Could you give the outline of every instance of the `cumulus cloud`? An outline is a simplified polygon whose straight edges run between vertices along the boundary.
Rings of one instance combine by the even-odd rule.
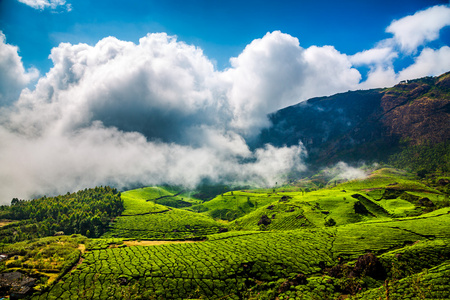
[[[372,67],[370,71],[368,72],[366,80],[360,84],[360,88],[365,89],[380,88],[385,87],[389,87],[393,86],[399,82],[398,74],[395,73],[393,66],[387,66],[377,65],[379,66]]]
[[[418,78],[418,77],[438,75],[448,71],[450,69],[447,56],[448,50],[446,45],[440,49],[433,49],[425,46],[430,42],[439,38],[439,31],[443,28],[450,25],[450,7],[443,5],[431,7],[427,9],[394,21],[386,28],[386,32],[393,34],[393,37],[378,42],[374,48],[357,53],[351,56],[350,60],[354,66],[369,66],[366,80],[360,84],[360,88],[366,88],[387,87],[395,85],[401,80]],[[414,63],[399,71],[395,71],[394,64],[396,59],[405,57],[414,59]],[[419,51],[420,47],[424,48]]]
[[[17,47],[6,43],[6,37],[0,30],[0,106],[9,104],[17,99],[22,89],[33,80],[38,77],[39,73],[34,67],[27,70],[24,69],[20,56],[18,54],[18,49]]]
[[[375,48],[357,53],[350,58],[351,63],[356,66],[360,65],[381,64],[391,64],[394,59],[398,57],[398,53],[394,51],[391,47],[381,47],[379,48]]]
[[[89,125],[93,121],[98,120],[107,126],[113,126],[125,131],[139,131],[150,139],[168,142],[181,142],[188,139],[189,130],[201,125],[215,124],[217,115],[224,119],[227,113],[217,114],[220,107],[213,97],[215,93],[220,93],[220,89],[214,87],[216,75],[211,62],[205,57],[200,49],[185,44],[165,34],[151,34],[141,39],[138,45],[111,37],[103,39],[94,46],[63,44],[53,49],[50,56],[54,65],[47,75],[40,79],[34,91],[25,91],[17,103],[18,112],[15,116],[23,126],[27,123],[29,128],[55,127],[55,121],[62,132]],[[29,113],[40,109],[40,115]],[[42,122],[42,115],[49,121]]]
[[[53,66],[48,73],[40,77],[34,89],[25,87],[38,75],[35,69],[24,70],[17,47],[6,44],[4,35],[0,34],[0,137],[0,179],[3,184],[0,194],[0,203],[7,203],[14,197],[27,198],[37,195],[63,193],[97,185],[113,184],[119,188],[139,183],[148,185],[165,183],[180,184],[193,187],[204,179],[222,182],[270,186],[284,181],[290,172],[301,172],[305,170],[304,158],[307,154],[303,145],[277,148],[269,145],[253,150],[245,142],[269,124],[267,114],[312,97],[329,95],[349,90],[393,85],[400,80],[429,75],[436,75],[449,69],[450,48],[446,46],[439,49],[425,48],[417,55],[412,52],[414,63],[400,72],[395,71],[393,63],[399,56],[394,43],[403,43],[408,50],[432,39],[432,33],[446,24],[427,26],[436,30],[420,31],[421,38],[415,42],[407,43],[406,25],[402,27],[402,19],[392,23],[389,30],[394,33],[394,38],[379,42],[375,48],[350,56],[330,46],[301,48],[298,38],[277,31],[271,32],[247,45],[240,55],[231,59],[231,67],[219,72],[199,48],[179,41],[174,37],[164,33],[150,34],[141,38],[137,44],[110,37],[102,39],[95,45],[62,43],[51,51]],[[359,170],[340,163],[334,169],[343,179],[354,179],[364,175]],[[368,78],[361,83],[362,75],[354,66],[369,66]],[[410,25],[423,19],[414,16],[406,23]],[[446,10],[444,6],[422,12]],[[46,2],[51,6],[63,1]],[[48,8],[44,4],[35,8],[42,9]],[[427,18],[436,15],[427,12]]]
[[[436,76],[444,73],[450,71],[450,47],[444,46],[439,49],[424,48],[418,56],[414,57],[414,63],[413,63],[402,70],[396,73],[392,64],[383,65],[381,64],[372,66],[370,71],[368,72],[367,79],[359,85],[360,87],[366,89],[370,88],[387,87],[392,86],[403,80],[419,78],[429,76]]]
[[[221,74],[221,78],[227,83],[227,94],[233,115],[232,126],[241,130],[245,133],[258,131],[262,127],[268,124],[266,115],[282,107],[294,104],[314,96],[320,96],[349,90],[357,87],[361,77],[360,73],[352,67],[347,56],[339,52],[332,46],[319,47],[313,46],[304,50],[300,45],[298,39],[287,34],[276,31],[271,33],[267,33],[263,38],[252,41],[238,57],[230,59],[232,67]]]
[[[399,20],[393,21],[388,28],[387,26],[386,32],[393,33],[395,42],[399,44],[402,50],[408,53],[415,52],[417,48],[427,42],[435,40],[439,37],[439,31],[444,27],[450,25],[450,7],[443,5],[439,6],[434,6],[422,11],[417,12],[413,15],[407,16]]]
[[[206,178],[217,181],[268,186],[284,181],[286,173],[305,170],[303,159],[306,153],[302,145],[277,148],[270,145],[251,151],[240,132],[230,125],[234,119],[232,102],[227,98],[229,85],[199,48],[185,44],[166,34],[148,34],[136,44],[109,37],[98,42],[95,46],[62,44],[52,50],[50,57],[55,65],[46,75],[40,78],[34,90],[24,89],[16,103],[0,108],[0,161],[3,165],[0,174],[4,187],[0,193],[0,202],[7,203],[13,197],[27,198],[37,195],[62,193],[100,184],[111,184],[122,187],[137,183],[148,184],[172,183],[193,187]]]
[[[35,9],[41,10],[48,9],[54,10],[59,9],[61,9],[67,11],[71,11],[72,8],[71,5],[64,0],[18,0],[18,1],[27,5]]]
[[[428,48],[424,48],[421,52],[419,56],[415,58],[415,62],[410,66],[399,72],[398,79],[401,80],[424,77],[427,76],[435,76],[450,71],[450,47],[444,46],[439,49],[435,50]]]

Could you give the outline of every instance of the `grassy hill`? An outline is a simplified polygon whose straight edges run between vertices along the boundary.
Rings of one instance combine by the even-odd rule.
[[[192,202],[184,201],[180,193],[173,193],[161,187],[148,187],[129,191],[122,193],[122,197],[125,209],[122,215],[115,219],[109,231],[102,236],[105,238],[124,238],[147,239],[172,240],[189,239],[202,239],[207,235],[226,230],[224,225],[207,216],[184,210],[175,208],[181,203],[195,203],[200,200],[187,199]],[[171,204],[166,206],[157,203]]]
[[[412,299],[448,299],[450,295],[449,275],[450,249],[450,206],[447,186],[450,182],[450,178],[440,174],[423,179],[399,169],[382,168],[372,172],[367,178],[336,184],[330,180],[326,188],[311,190],[311,183],[304,181],[305,186],[286,186],[264,190],[227,191],[208,201],[190,198],[188,192],[166,187],[147,187],[119,193],[124,209],[100,238],[87,238],[80,235],[64,235],[3,244],[2,252],[9,257],[0,263],[2,273],[20,272],[38,281],[33,293],[27,297],[34,299],[314,299],[403,299],[405,294]],[[15,290],[0,279],[3,296]],[[171,199],[169,207],[156,202],[161,199]],[[181,209],[176,207],[178,201],[192,204]],[[22,225],[10,223],[11,228]]]

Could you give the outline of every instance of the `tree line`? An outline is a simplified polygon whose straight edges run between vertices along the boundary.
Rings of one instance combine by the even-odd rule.
[[[121,214],[124,209],[123,201],[120,193],[115,188],[107,187],[97,187],[89,189],[81,190],[77,192],[53,197],[42,197],[38,199],[30,200],[20,200],[16,198],[12,199],[10,206],[0,206],[0,218],[19,221],[0,228],[0,240],[3,242],[13,242],[33,238],[53,235],[57,233],[72,234],[81,234],[90,237],[100,237],[107,229],[111,221],[117,216]]]

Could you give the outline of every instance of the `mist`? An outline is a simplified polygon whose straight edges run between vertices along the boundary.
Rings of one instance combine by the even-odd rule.
[[[361,82],[362,75],[352,65],[370,65],[371,70],[390,70],[389,65],[398,55],[392,48],[385,47],[383,51],[369,50],[350,57],[331,46],[303,48],[297,38],[275,30],[249,43],[238,56],[230,59],[231,68],[218,71],[211,60],[196,46],[187,44],[165,33],[153,33],[142,37],[137,44],[112,37],[103,38],[94,45],[62,43],[51,50],[50,57],[54,65],[46,74],[39,74],[37,69],[24,67],[17,47],[9,44],[4,34],[0,32],[0,154],[1,204],[8,204],[13,197],[28,199],[38,196],[60,194],[100,185],[112,185],[120,189],[129,186],[142,185],[175,184],[193,188],[205,179],[215,182],[268,187],[287,181],[287,174],[306,172],[305,158],[307,153],[302,143],[289,147],[276,147],[269,145],[251,150],[247,143],[258,135],[262,129],[270,125],[268,114],[287,106],[295,104],[313,97],[324,96],[355,89],[396,83],[401,73],[386,77],[375,71],[369,73],[366,81]],[[448,63],[429,64],[449,51],[444,47],[439,50],[420,53],[416,62],[404,70],[411,78],[417,74],[436,72],[434,65],[442,66]],[[340,170],[345,178],[357,178],[358,172],[341,165]]]
[[[342,182],[359,179],[359,180],[364,179],[372,172],[366,168],[352,166],[342,161],[337,163],[333,166],[322,169],[321,173],[325,178],[331,182],[335,182],[337,181]]]
[[[18,99],[0,108],[0,159],[2,164],[0,202],[7,205],[13,197],[27,199],[39,196],[61,194],[99,185],[110,185],[120,188],[137,185],[175,184],[193,188],[205,179],[216,182],[267,187],[286,180],[286,173],[306,171],[304,158],[307,154],[303,145],[276,148],[270,145],[251,151],[245,139],[254,136],[267,122],[267,113],[278,106],[261,108],[251,101],[261,101],[250,97],[254,91],[247,91],[249,98],[236,100],[232,91],[235,84],[229,74],[237,69],[217,72],[199,48],[182,43],[165,34],[152,34],[141,39],[138,45],[111,37],[99,41],[95,46],[62,44],[50,52],[54,67],[37,81],[35,87],[29,88],[30,79],[23,82]],[[23,75],[25,71],[19,58],[3,68],[17,69]],[[282,38],[290,37],[277,33]],[[249,124],[242,123],[243,117]]]

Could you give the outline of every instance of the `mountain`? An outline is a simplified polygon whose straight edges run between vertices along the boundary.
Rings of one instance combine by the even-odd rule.
[[[308,162],[312,165],[327,165],[343,160],[348,162],[369,161],[386,161],[411,147],[420,148],[444,144],[447,150],[450,137],[450,72],[437,77],[428,77],[403,82],[391,88],[351,91],[327,97],[314,98],[280,110],[270,115],[271,126],[261,131],[258,139],[257,146],[268,143],[278,146],[291,146],[302,142],[309,153]]]

